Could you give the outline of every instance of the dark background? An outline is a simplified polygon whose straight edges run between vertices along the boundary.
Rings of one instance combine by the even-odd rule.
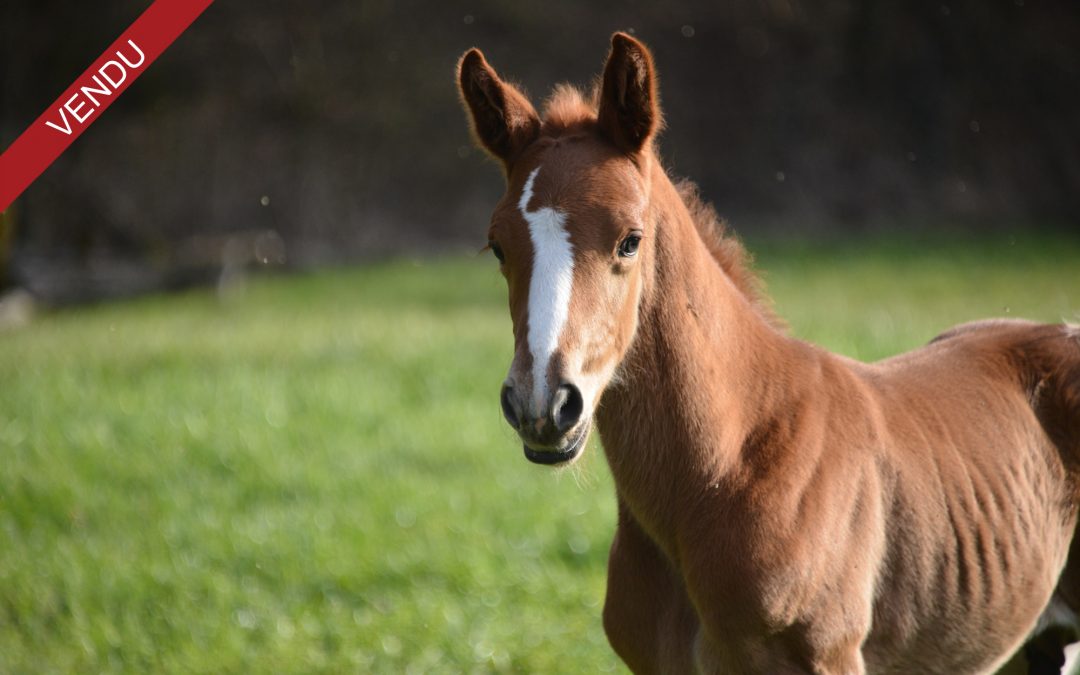
[[[883,2],[770,0],[708,3],[668,2],[350,1],[295,2],[218,0],[16,203],[0,224],[0,285],[20,285],[46,302],[61,303],[211,280],[232,268],[275,262],[298,266],[479,247],[492,205],[502,191],[501,171],[472,146],[454,86],[453,65],[466,48],[479,45],[500,73],[542,98],[558,80],[587,85],[602,66],[612,30],[629,30],[653,47],[668,124],[660,149],[675,173],[692,177],[742,235],[814,238],[885,232],[1080,230],[1080,2],[1062,1]],[[6,148],[150,3],[146,0],[103,3],[11,0],[0,11],[0,146]]]

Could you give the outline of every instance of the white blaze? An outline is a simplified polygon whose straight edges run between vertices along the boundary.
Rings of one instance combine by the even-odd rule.
[[[518,206],[528,224],[534,251],[533,267],[530,281],[527,338],[532,357],[533,403],[541,410],[548,400],[547,371],[567,318],[573,279],[573,252],[565,226],[565,214],[549,207],[542,207],[533,212],[527,209],[533,195],[533,185],[540,168],[536,167],[529,176],[523,189]]]

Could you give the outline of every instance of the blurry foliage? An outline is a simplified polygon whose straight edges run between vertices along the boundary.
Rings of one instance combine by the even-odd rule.
[[[669,126],[661,150],[675,171],[700,181],[705,195],[744,232],[775,230],[813,235],[826,229],[948,224],[1029,223],[1045,228],[1076,228],[1080,218],[1080,88],[1080,4],[1061,0],[886,2],[767,0],[717,3],[579,2],[512,3],[500,0],[215,3],[22,198],[24,221],[17,252],[27,259],[82,260],[105,251],[170,266],[176,241],[198,234],[272,229],[284,237],[291,261],[302,264],[480,241],[491,207],[502,190],[500,171],[472,147],[454,87],[453,66],[464,49],[480,45],[498,70],[542,98],[557,80],[588,85],[601,67],[612,30],[631,30],[654,47]],[[147,2],[14,1],[0,8],[0,141],[5,147],[147,6]]]

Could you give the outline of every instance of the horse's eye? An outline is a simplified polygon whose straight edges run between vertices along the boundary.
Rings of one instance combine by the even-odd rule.
[[[496,242],[492,241],[488,243],[493,253],[500,263],[501,264],[505,263],[505,257],[503,252],[500,246]]]
[[[619,244],[618,253],[620,257],[629,258],[634,257],[637,253],[641,238],[641,234],[632,233],[622,240],[623,241]]]

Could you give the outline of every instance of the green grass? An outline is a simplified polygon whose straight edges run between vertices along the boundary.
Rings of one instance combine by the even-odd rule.
[[[225,302],[209,290],[55,313],[0,337],[0,673],[595,672],[621,669],[606,643],[600,623],[607,551],[615,520],[611,481],[595,441],[578,469],[556,472],[528,464],[498,411],[497,390],[510,359],[511,339],[503,283],[487,257],[415,263],[405,261],[290,278],[257,279]],[[928,253],[903,242],[859,247],[769,246],[758,257],[777,305],[795,334],[858,358],[874,359],[919,345],[953,323],[991,315],[1076,319],[1080,310],[1080,240],[1054,240],[936,245]]]

